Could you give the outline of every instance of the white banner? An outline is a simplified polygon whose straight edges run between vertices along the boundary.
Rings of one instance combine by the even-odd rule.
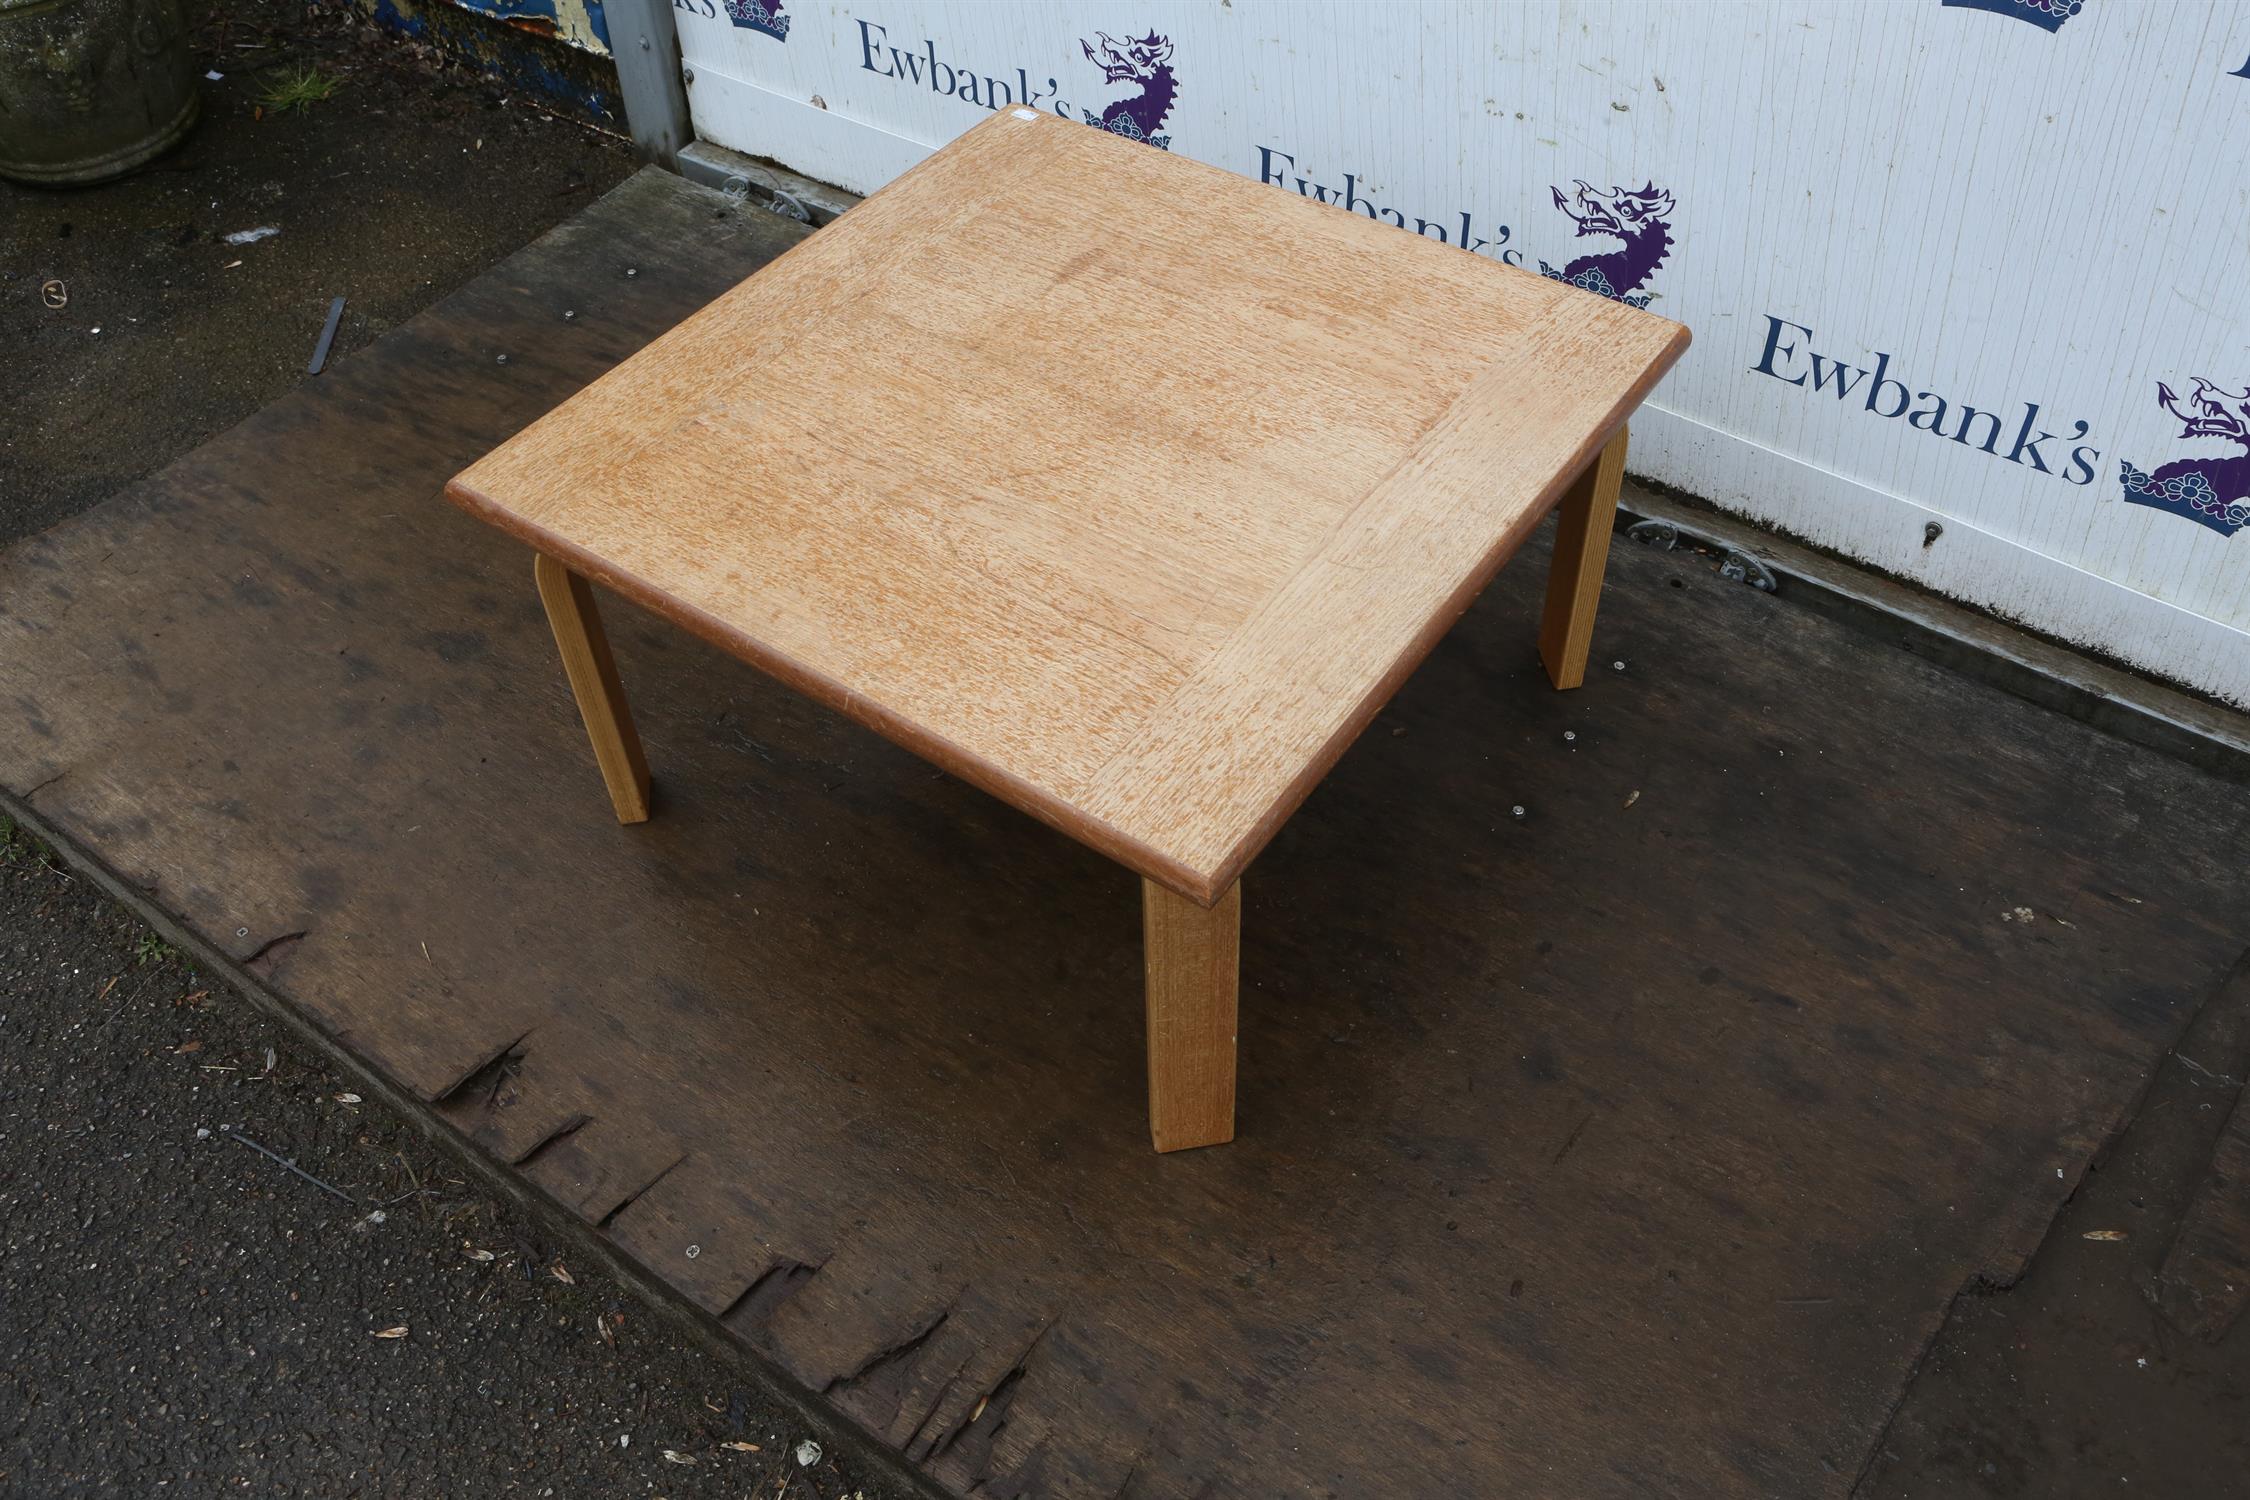
[[[1697,341],[1635,426],[1633,471],[2043,630],[2250,707],[2250,385],[2250,7],[2200,0],[1923,0],[1654,4],[1534,0],[1499,6],[921,0],[674,0],[698,134],[859,192],[872,191],[996,107],[1028,103],[1497,260],[1657,310],[1692,327]]]

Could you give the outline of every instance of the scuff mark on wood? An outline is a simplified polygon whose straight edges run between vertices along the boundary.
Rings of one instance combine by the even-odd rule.
[[[525,1053],[525,1046],[533,1030],[526,1031],[482,1055],[452,1081],[428,1095],[429,1102],[441,1109],[483,1088],[490,1095],[496,1093],[507,1065],[513,1062],[519,1064]]]
[[[918,1413],[904,1408],[894,1416],[890,1437],[915,1462],[927,1463],[938,1459],[963,1432],[986,1413],[1012,1376],[1019,1376],[1055,1323],[1051,1316],[1020,1329],[1014,1345],[984,1335],[947,1368],[929,1370],[921,1383],[926,1391],[935,1384]],[[948,1332],[949,1337],[960,1332],[958,1317]]]
[[[746,1333],[761,1327],[820,1270],[819,1266],[792,1260],[781,1260],[768,1267],[720,1316],[720,1321],[727,1326]]]
[[[592,1121],[593,1117],[589,1114],[581,1112],[569,1115],[525,1150],[513,1158],[512,1165],[520,1169],[527,1168],[543,1153],[574,1134]]]
[[[944,1457],[957,1441],[971,1438],[981,1450],[971,1463],[971,1468],[982,1471],[989,1462],[992,1445],[1006,1424],[1009,1410],[1025,1376],[1032,1353],[1047,1331],[1043,1328],[1040,1335],[971,1408],[968,1418],[938,1440],[929,1452],[929,1462]]]
[[[33,785],[20,794],[22,801],[27,804],[31,803],[39,793],[55,784],[71,773],[71,767],[65,767]]]
[[[249,954],[237,960],[243,967],[255,969],[262,963],[278,964],[280,956],[292,945],[303,940],[308,934],[308,930],[297,930],[278,935],[265,941]]]
[[[929,1343],[951,1316],[955,1307],[950,1302],[900,1341],[871,1353],[857,1368],[830,1381],[823,1394],[833,1399],[849,1394],[859,1398],[854,1405],[864,1405],[876,1415],[871,1425],[881,1425],[896,1413],[912,1384],[915,1369]]]
[[[1573,1148],[1594,1117],[1594,1113],[1589,1111],[1570,1132],[1552,1158],[1550,1165],[1559,1165]]]
[[[621,1213],[638,1201],[666,1177],[688,1159],[687,1154],[681,1153],[640,1186],[632,1190],[600,1214],[595,1220],[595,1228],[606,1232]],[[581,1204],[582,1213],[591,1205]],[[594,1217],[590,1212],[587,1217]]]

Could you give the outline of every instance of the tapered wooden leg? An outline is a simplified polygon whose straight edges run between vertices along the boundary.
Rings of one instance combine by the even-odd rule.
[[[1541,630],[1540,655],[1556,689],[1572,689],[1583,683],[1627,453],[1627,431],[1622,427],[1567,491],[1557,510],[1557,527]]]
[[[1150,1131],[1156,1151],[1167,1152],[1228,1142],[1234,1138],[1238,961],[1241,894],[1239,881],[1209,910],[1144,878],[1144,938]]]
[[[649,773],[588,581],[549,556],[535,555],[536,583],[597,760],[621,824],[640,823],[649,817]]]

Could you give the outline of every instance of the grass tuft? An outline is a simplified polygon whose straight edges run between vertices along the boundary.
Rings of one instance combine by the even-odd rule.
[[[53,855],[29,831],[24,829],[9,815],[0,812],[0,865],[14,865],[20,863],[53,865]]]
[[[267,112],[278,113],[308,109],[314,104],[330,97],[336,88],[336,81],[315,68],[304,68],[280,77],[268,84],[259,97],[259,103]]]

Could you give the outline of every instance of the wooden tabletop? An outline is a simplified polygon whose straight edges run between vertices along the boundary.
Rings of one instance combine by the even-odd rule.
[[[459,475],[446,491],[458,504],[1157,881],[1208,905],[1217,899],[1689,343],[1682,326],[1365,218],[1046,114],[1005,109],[699,312]]]

